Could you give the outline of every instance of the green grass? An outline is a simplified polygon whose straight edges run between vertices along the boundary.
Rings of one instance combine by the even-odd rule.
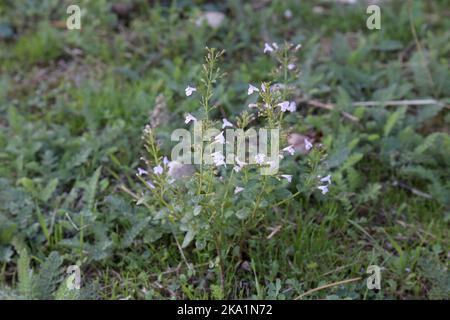
[[[67,31],[54,21],[65,21],[65,6],[56,0],[28,1],[29,5],[8,1],[0,3],[0,25],[14,29],[14,38],[0,38],[0,299],[24,296],[17,263],[28,258],[18,252],[28,251],[30,268],[37,270],[59,259],[52,251],[63,257],[62,272],[71,264],[80,264],[86,292],[81,297],[112,299],[217,299],[221,298],[304,299],[448,299],[450,291],[448,274],[450,204],[449,199],[450,117],[448,111],[450,94],[448,1],[407,1],[382,3],[382,29],[376,32],[365,29],[365,5],[346,6],[327,1],[255,1],[227,1],[217,5],[206,1],[182,1],[149,5],[147,1],[135,0],[126,22],[117,18],[106,1],[79,1],[86,9],[82,31]],[[143,148],[141,134],[159,94],[165,97],[169,121],[156,132],[166,142],[172,130],[183,125],[183,115],[198,110],[198,101],[184,97],[184,87],[198,79],[206,46],[226,49],[221,68],[228,74],[218,85],[215,101],[229,117],[237,115],[250,101],[246,93],[248,84],[271,80],[273,65],[269,56],[262,53],[264,42],[285,41],[304,44],[297,58],[302,74],[294,83],[297,97],[336,104],[335,110],[325,110],[301,103],[295,116],[286,119],[291,131],[309,135],[325,146],[334,186],[328,197],[298,197],[277,209],[266,208],[267,216],[239,242],[233,244],[222,271],[213,249],[200,250],[191,245],[183,250],[193,268],[188,270],[171,235],[161,234],[147,219],[153,214],[135,203],[131,194],[143,190],[135,176]],[[438,105],[359,107],[352,102],[423,99],[440,100]],[[218,30],[194,24],[198,16],[204,10],[218,10],[227,15]],[[373,263],[382,267],[382,289],[378,292],[366,289],[366,268]],[[287,168],[300,180],[302,159],[288,164]],[[359,119],[356,123],[341,116],[344,111]],[[363,279],[341,285],[332,284],[358,277]],[[289,20],[282,15],[288,7],[294,14]],[[163,153],[170,154],[170,144],[162,144]],[[221,120],[221,112],[213,111],[213,118]],[[47,297],[56,297],[55,292],[46,292]],[[268,239],[275,227],[280,230]],[[324,13],[314,13],[319,5]],[[417,43],[411,28],[417,32]],[[331,284],[322,290],[313,289]]]

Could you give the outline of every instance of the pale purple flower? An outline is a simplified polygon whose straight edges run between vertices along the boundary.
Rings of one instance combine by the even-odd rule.
[[[290,9],[286,9],[284,12],[284,14],[285,18],[290,19],[293,15],[292,11]]]
[[[234,171],[236,172],[240,172],[242,168],[241,166],[235,165],[233,168]]]
[[[266,87],[264,83],[261,83],[261,88],[262,92],[266,92]]]
[[[249,84],[248,92],[248,96],[249,95],[253,94],[253,92],[259,92],[259,89],[251,84]]]
[[[233,127],[234,125],[225,118],[222,119],[223,123],[222,127],[223,129],[227,127]]]
[[[288,110],[289,106],[289,101],[284,101],[278,104],[278,105],[281,109],[282,112],[286,112]]]
[[[296,108],[296,104],[293,100],[291,103],[290,101],[289,107],[286,109],[291,112],[295,112],[297,107]]]
[[[221,133],[214,138],[214,142],[216,143],[225,144],[225,138],[223,134],[224,134],[223,130]]]
[[[170,162],[166,156],[164,156],[163,159],[163,163],[166,167]]]
[[[197,121],[197,119],[189,113],[188,113],[185,118],[185,124],[189,124],[192,121]]]
[[[290,184],[292,180],[292,175],[281,175],[281,177],[285,178]]]
[[[137,175],[140,176],[145,175],[149,174],[147,173],[149,172],[141,168],[136,169],[138,170],[138,171]]]
[[[287,68],[289,69],[287,70],[292,70],[296,68],[296,65],[292,63],[290,63],[291,64],[288,64]]]
[[[305,148],[308,152],[313,146],[313,145],[306,137],[304,140],[305,146]]]
[[[265,53],[269,52],[269,53],[274,51],[274,49],[269,45],[271,44],[265,43],[264,49],[263,52]]]
[[[282,112],[287,112],[285,111],[294,112],[296,111],[296,103],[294,102],[284,101],[278,104],[278,106],[280,106]]]
[[[163,167],[159,165],[153,168],[153,170],[154,174],[159,175],[161,175],[163,172]]]
[[[216,166],[218,167],[223,165],[227,165],[225,163],[225,159],[224,155],[220,152],[216,152],[210,155],[213,157],[213,161]]]
[[[327,182],[328,185],[332,184],[331,183],[331,175],[327,175],[326,177],[320,179],[321,182]]]
[[[295,151],[294,147],[292,146],[294,145],[289,145],[289,146],[282,149],[284,151],[289,153],[290,155],[294,155]]]
[[[254,157],[256,162],[256,163],[260,165],[264,163],[265,155],[263,154],[258,154]]]
[[[329,189],[328,191],[328,185],[323,185],[325,186],[320,186],[316,187],[320,190],[321,190],[321,191],[324,196],[327,192],[328,194]]]
[[[241,187],[236,187],[234,191],[234,194],[236,194],[241,192],[245,189]]]
[[[186,97],[187,96],[191,96],[193,92],[197,91],[198,90],[194,87],[191,87],[188,85],[185,90]]]
[[[146,180],[147,185],[152,189],[155,189],[155,187],[149,179],[147,182]]]

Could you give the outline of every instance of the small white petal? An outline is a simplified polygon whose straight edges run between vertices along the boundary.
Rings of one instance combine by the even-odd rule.
[[[248,108],[258,108],[258,104],[254,103],[250,103],[248,106]]]
[[[305,149],[308,151],[313,147],[312,143],[306,138],[304,140],[305,145]]]
[[[281,109],[282,112],[286,112],[288,110],[290,102],[289,104],[289,101],[284,101],[278,104],[278,105]]]
[[[225,158],[222,153],[218,152],[216,152],[210,155],[213,157],[213,161],[216,166],[218,167],[223,165],[227,165],[225,163]]]
[[[290,184],[292,180],[292,175],[281,175],[281,177],[285,178]]]
[[[186,97],[187,96],[191,96],[194,91],[198,91],[197,90],[195,87],[191,87],[188,85],[185,90]]]
[[[265,155],[263,154],[257,154],[255,157],[255,159],[256,163],[260,165],[264,163]]]
[[[197,119],[189,113],[188,113],[185,118],[185,124],[189,124],[192,121],[197,121]]]
[[[251,84],[249,84],[248,93],[248,95],[250,95],[254,92],[259,92],[259,89]]]
[[[289,153],[290,155],[294,155],[295,154],[295,150],[293,146],[294,145],[288,145],[290,146],[286,147],[283,149],[282,150]]]
[[[233,168],[234,171],[236,172],[240,172],[242,168],[241,166],[235,165]]]
[[[327,182],[328,185],[331,184],[331,175],[327,175],[327,176],[319,180],[322,182]]]
[[[149,172],[141,168],[138,168],[138,172],[137,174],[138,176],[147,175],[148,173]]]
[[[224,134],[223,130],[221,133],[214,138],[214,142],[216,143],[225,144],[225,138],[223,134]]]
[[[223,118],[223,123],[222,128],[230,127],[234,127],[234,125],[225,118]]]
[[[154,174],[159,175],[163,173],[163,167],[159,165],[153,168],[153,170]]]
[[[234,194],[236,194],[241,192],[245,189],[241,187],[236,187],[234,191]]]
[[[288,64],[287,68],[289,69],[287,70],[292,70],[296,68],[296,65],[292,63],[290,63],[291,64]]]
[[[285,18],[290,19],[293,15],[292,11],[290,9],[286,9],[288,10],[285,10],[284,14]]]
[[[276,42],[273,42],[272,45],[275,50],[279,50],[277,49],[279,48]]]
[[[296,108],[296,103],[294,102],[290,102],[288,107],[287,110],[291,112],[295,112],[297,107]]]
[[[267,43],[266,42],[264,48],[263,52],[265,53],[269,52],[273,52],[275,50]]]
[[[324,196],[327,192],[328,194],[329,189],[328,191],[328,185],[323,185],[325,186],[320,186],[316,187],[320,190],[321,190],[321,191]]]

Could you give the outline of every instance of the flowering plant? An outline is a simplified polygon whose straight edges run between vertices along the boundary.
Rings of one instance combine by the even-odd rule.
[[[206,62],[203,66],[201,78],[197,86],[190,84],[185,90],[185,95],[190,98],[199,97],[201,108],[196,114],[186,114],[184,124],[193,127],[197,126],[201,132],[214,132],[190,143],[181,157],[172,151],[171,159],[161,154],[160,143],[155,136],[155,128],[147,124],[143,136],[147,155],[142,158],[146,167],[138,169],[137,177],[145,187],[136,200],[139,205],[144,205],[149,209],[154,227],[160,234],[169,233],[173,235],[181,256],[187,266],[192,267],[185,250],[193,243],[198,251],[212,251],[216,259],[210,263],[218,268],[223,291],[225,269],[233,266],[233,260],[243,254],[245,243],[257,228],[277,222],[277,212],[289,212],[288,207],[293,200],[306,205],[312,195],[322,198],[329,190],[331,176],[322,177],[326,172],[325,149],[319,144],[315,145],[305,137],[303,152],[294,146],[287,144],[288,130],[284,118],[294,117],[297,106],[292,96],[291,82],[298,76],[292,55],[300,48],[287,43],[282,46],[268,45],[272,50],[264,50],[276,58],[278,65],[275,71],[275,80],[281,79],[282,83],[263,82],[257,86],[249,83],[247,93],[252,102],[235,118],[223,118],[219,121],[214,120],[216,106],[213,86],[224,76],[217,63],[225,52],[207,48]],[[261,144],[256,145],[262,138],[252,140],[248,132],[256,127],[279,131],[281,135],[271,138],[271,145],[282,146],[281,150],[271,148],[271,154],[261,152]],[[247,131],[242,142],[249,149],[238,155],[234,143],[224,131],[229,128]],[[191,150],[200,157],[200,161],[191,165]],[[228,154],[222,154],[224,145]],[[194,127],[194,135],[199,134]]]

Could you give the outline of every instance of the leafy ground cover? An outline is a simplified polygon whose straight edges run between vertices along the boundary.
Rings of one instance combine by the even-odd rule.
[[[4,1],[0,3],[0,298],[71,299],[218,299],[222,298],[245,299],[448,299],[450,286],[448,228],[450,217],[449,183],[450,22],[449,1],[379,1],[381,9],[381,30],[366,29],[366,1],[348,4],[337,1],[144,1],[77,1],[83,11],[81,31],[65,29],[67,1]],[[297,109],[283,117],[284,144],[300,145],[296,154],[283,160],[280,170],[292,176],[292,182],[273,178],[264,180],[249,169],[249,178],[230,177],[231,168],[200,170],[179,180],[172,189],[161,180],[156,193],[135,174],[143,165],[142,156],[151,159],[150,170],[171,151],[170,134],[176,128],[187,127],[184,122],[187,112],[199,118],[207,117],[216,128],[224,117],[244,127],[250,123],[264,124],[247,105],[258,102],[273,103],[277,99],[296,101]],[[225,74],[213,82],[202,66],[208,53],[206,47],[225,51],[210,68]],[[368,265],[382,266],[382,289],[377,291],[367,289],[365,280]],[[283,83],[279,96],[248,95],[248,85]],[[82,290],[66,290],[67,266],[79,265],[82,276]],[[316,175],[332,175],[328,193],[324,195],[314,186]],[[221,12],[225,17],[216,27],[204,17],[204,12]],[[263,51],[265,44],[278,43],[280,53],[292,43],[285,56]],[[309,154],[301,151],[305,136],[315,145]],[[208,97],[208,82],[214,90],[205,113],[203,97]],[[187,98],[184,90],[189,83],[200,90]],[[278,118],[265,114],[262,118],[277,125]],[[153,138],[159,142],[157,154],[150,146]],[[152,125],[151,137],[142,131],[147,124]],[[245,188],[235,194],[235,186]]]

